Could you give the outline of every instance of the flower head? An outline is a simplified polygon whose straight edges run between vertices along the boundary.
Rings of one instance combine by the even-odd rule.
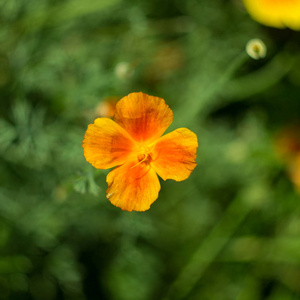
[[[267,52],[266,47],[262,40],[258,39],[250,39],[246,45],[246,51],[248,55],[252,58],[257,60],[265,57]]]
[[[95,112],[95,117],[113,117],[115,111],[117,99],[117,97],[107,97],[97,105]]]
[[[296,30],[300,30],[300,0],[243,0],[246,8],[253,19],[265,25],[278,28],[283,28],[287,27]]]
[[[274,145],[276,154],[287,170],[287,174],[294,186],[296,191],[300,194],[300,125],[297,123],[288,126],[280,130],[276,137]]]
[[[95,168],[104,169],[115,167],[107,176],[106,180],[108,184],[107,197],[113,205],[128,211],[144,211],[150,208],[151,204],[156,200],[160,189],[160,185],[157,174],[164,180],[169,179],[180,181],[187,179],[196,166],[196,152],[198,145],[197,136],[187,128],[180,128],[162,136],[173,120],[173,112],[162,98],[150,96],[141,92],[130,94],[119,101],[116,106],[116,111],[113,120],[106,118],[97,118],[94,123],[89,125],[83,140],[84,155],[87,161],[92,164]]]
[[[274,144],[276,153],[280,159],[281,160],[289,163],[294,161],[297,156],[299,156],[300,152],[300,124],[296,123],[293,123],[281,129],[277,134],[275,138],[275,142]]]

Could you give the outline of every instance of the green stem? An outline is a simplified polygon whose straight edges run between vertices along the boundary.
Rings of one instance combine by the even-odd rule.
[[[203,274],[216,257],[221,250],[229,240],[233,234],[249,213],[251,210],[251,206],[241,201],[241,197],[236,197],[230,205],[220,221],[215,226],[199,246],[189,261],[183,269],[176,280],[171,285],[164,300],[172,299],[184,299],[191,291],[197,283]]]
[[[184,103],[180,108],[181,116],[180,123],[184,124],[192,122],[200,113],[202,114],[210,110],[212,106],[216,105],[217,98],[213,99],[213,96],[217,94],[232,77],[235,73],[249,58],[245,52],[243,52],[236,57],[228,67],[216,81],[211,83],[205,90],[201,90],[201,96],[196,101],[194,97],[191,97],[186,101]]]
[[[260,93],[264,91],[278,83],[282,78],[288,74],[293,67],[295,62],[295,58],[290,56],[286,52],[281,52],[274,57],[267,65],[260,69],[256,71],[244,76],[240,78],[235,79],[229,82],[226,89],[223,94],[224,98],[229,98],[233,101],[243,100],[250,97]]]

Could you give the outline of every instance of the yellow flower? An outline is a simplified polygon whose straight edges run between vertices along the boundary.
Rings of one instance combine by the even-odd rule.
[[[198,145],[197,136],[187,128],[180,128],[162,136],[173,120],[173,112],[162,98],[151,96],[140,92],[130,94],[119,101],[116,106],[116,110],[113,120],[106,118],[97,118],[94,123],[89,125],[83,140],[84,155],[87,161],[92,164],[95,168],[104,169],[115,167],[107,176],[108,187],[107,192],[107,198],[116,206],[128,211],[144,211],[149,209],[151,204],[157,199],[160,185],[157,174],[165,180],[170,179],[181,181],[187,179],[196,166],[196,152]]]
[[[245,6],[252,18],[261,23],[267,26],[279,28],[283,28],[287,27],[296,30],[300,30],[300,0],[243,0]]]

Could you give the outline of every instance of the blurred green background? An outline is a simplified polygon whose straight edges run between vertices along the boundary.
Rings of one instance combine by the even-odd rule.
[[[0,299],[41,300],[63,299],[86,300],[201,299],[244,300],[257,299],[280,300],[300,299],[300,225],[299,184],[300,163],[296,164],[299,147],[299,127],[295,126],[300,117],[300,33],[264,27],[251,19],[239,0],[163,0],[82,0],[0,0],[0,295]],[[187,127],[198,135],[199,143],[196,169],[185,182],[161,181],[162,188],[158,199],[147,212],[127,212],[113,206],[105,197],[107,170],[96,170],[85,161],[81,145],[86,128],[98,115],[99,105],[109,97],[121,98],[129,93],[140,91],[164,98],[174,112],[174,121],[170,128]],[[262,38],[268,50],[266,59],[252,60],[245,52],[245,44],[252,38]]]

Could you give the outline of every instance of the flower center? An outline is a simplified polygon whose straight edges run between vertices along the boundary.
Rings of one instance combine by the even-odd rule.
[[[153,147],[151,147],[139,146],[136,151],[136,153],[137,163],[131,168],[133,168],[143,163],[143,164],[150,165],[150,163],[152,160],[151,151],[152,153]]]
[[[137,157],[138,163],[143,163],[143,162],[147,164],[149,164],[150,163],[152,159],[151,155],[151,151],[152,149],[147,148],[149,147],[141,147],[139,152],[138,153]]]

